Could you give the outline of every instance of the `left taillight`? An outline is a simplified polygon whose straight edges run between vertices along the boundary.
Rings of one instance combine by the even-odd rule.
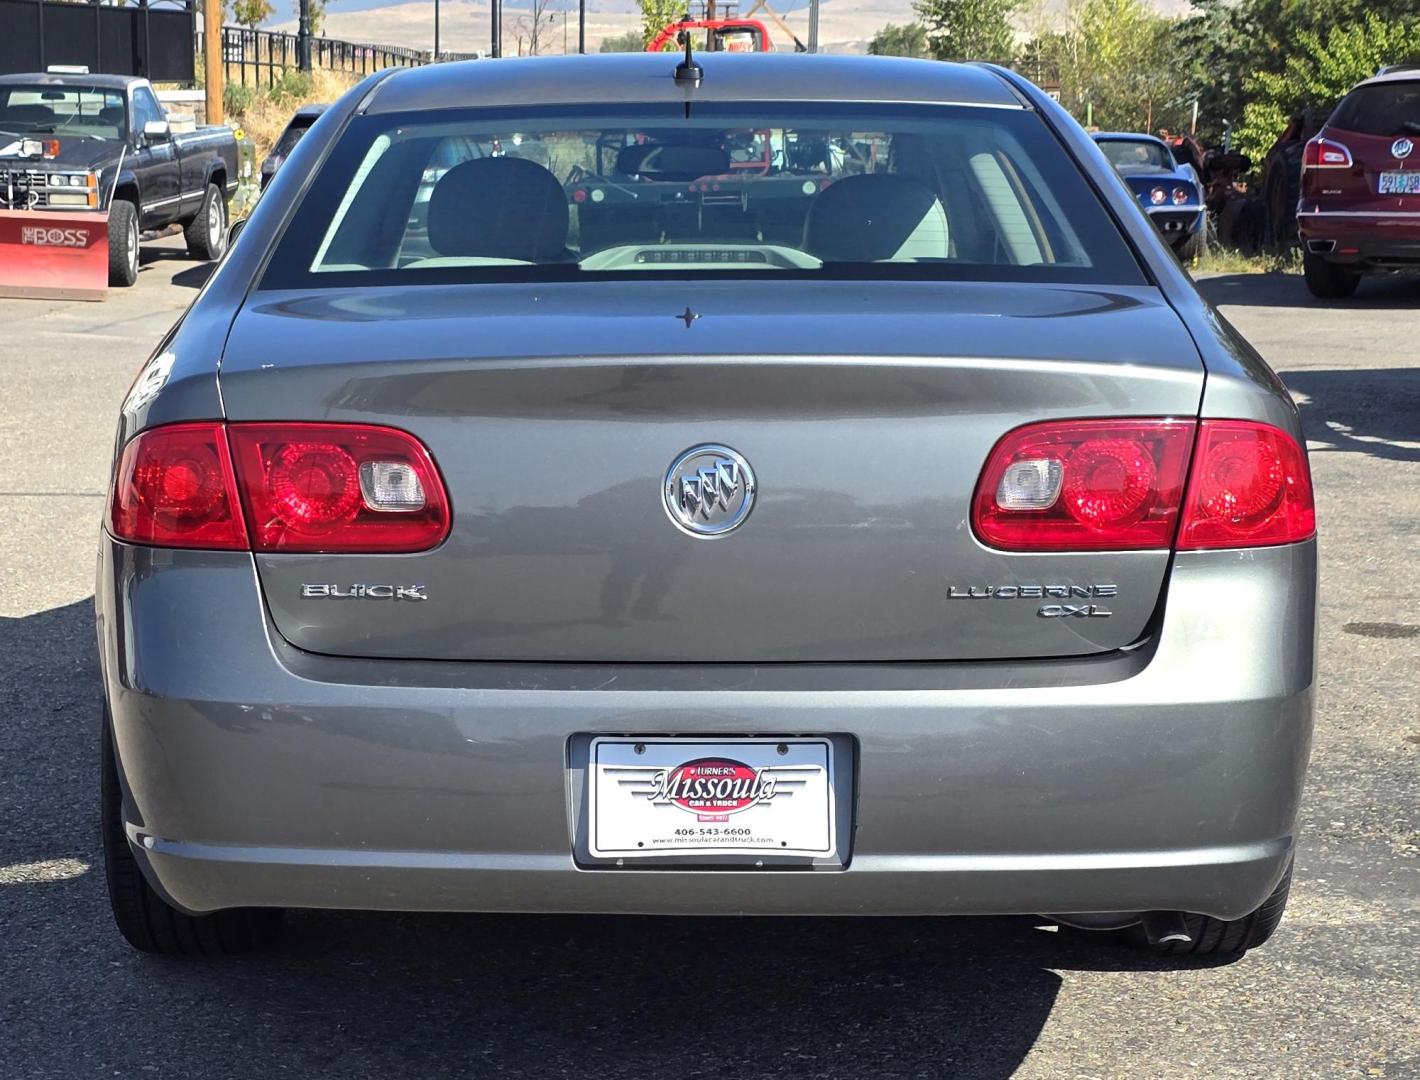
[[[1302,171],[1317,169],[1348,169],[1353,167],[1353,159],[1348,147],[1338,142],[1318,136],[1305,143],[1302,164]]]
[[[204,422],[179,424],[147,430],[126,443],[115,473],[110,508],[110,530],[116,538],[137,544],[168,547],[244,550],[250,546],[236,495],[237,487],[223,423]]]
[[[448,534],[451,516],[445,487],[428,451],[418,439],[401,430],[373,425],[333,423],[206,423],[155,428],[138,435],[125,447],[115,479],[110,528],[116,538],[149,545],[302,553],[413,553],[437,546]]]

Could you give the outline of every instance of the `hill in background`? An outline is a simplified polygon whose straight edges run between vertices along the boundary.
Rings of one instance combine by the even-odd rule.
[[[429,49],[433,42],[434,4],[429,0],[329,0],[324,33],[333,38]],[[865,52],[872,35],[886,24],[914,21],[911,0],[820,0],[820,43],[825,52]],[[440,0],[441,47],[447,51],[470,52],[488,48],[490,33],[490,6],[488,0]],[[640,27],[640,15],[633,0],[587,0],[587,51],[596,51],[604,38],[618,36]],[[575,0],[551,0],[547,10],[555,16],[551,30],[544,28],[541,52],[562,53],[565,29],[567,51],[576,52],[577,8]],[[504,53],[514,54],[520,32],[525,40],[529,14],[527,0],[504,0]],[[808,0],[771,1],[774,9],[802,40],[808,37]],[[295,0],[276,0],[276,12],[267,24],[270,28],[295,31]],[[1152,0],[1150,5],[1164,14],[1183,14],[1189,7],[1188,0]],[[778,47],[788,46],[772,23],[769,30]],[[1063,15],[1066,0],[1053,0],[1047,7]],[[741,0],[740,11],[746,13],[754,0]]]

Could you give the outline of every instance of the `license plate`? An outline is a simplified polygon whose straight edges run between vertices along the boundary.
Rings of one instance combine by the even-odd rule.
[[[692,740],[660,738],[595,738],[590,745],[588,847],[593,857],[629,857],[769,854],[830,857],[836,852],[833,764],[829,741],[815,738]]]
[[[1420,170],[1382,172],[1379,177],[1378,194],[1420,194]]]

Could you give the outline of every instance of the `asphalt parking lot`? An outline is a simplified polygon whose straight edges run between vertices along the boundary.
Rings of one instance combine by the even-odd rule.
[[[1283,375],[1304,413],[1318,492],[1323,551],[1319,715],[1291,908],[1273,943],[1235,963],[1170,962],[1136,955],[1091,938],[1038,929],[1034,919],[744,920],[293,913],[280,950],[240,961],[182,962],[139,956],[110,926],[96,836],[99,693],[92,628],[93,555],[118,404],[139,365],[206,276],[167,240],[148,249],[138,285],[98,304],[0,300],[0,822],[0,1077],[603,1077],[873,1077],[1168,1078],[1420,1077],[1420,613],[1420,281],[1365,283],[1355,300],[1330,307],[1309,302],[1299,277],[1216,276],[1202,286]]]

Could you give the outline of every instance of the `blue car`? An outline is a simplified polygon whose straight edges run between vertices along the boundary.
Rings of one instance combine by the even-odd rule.
[[[1178,256],[1185,259],[1193,257],[1201,246],[1204,229],[1205,213],[1201,181],[1192,166],[1178,162],[1169,146],[1160,139],[1146,134],[1124,133],[1094,133],[1093,138]]]

